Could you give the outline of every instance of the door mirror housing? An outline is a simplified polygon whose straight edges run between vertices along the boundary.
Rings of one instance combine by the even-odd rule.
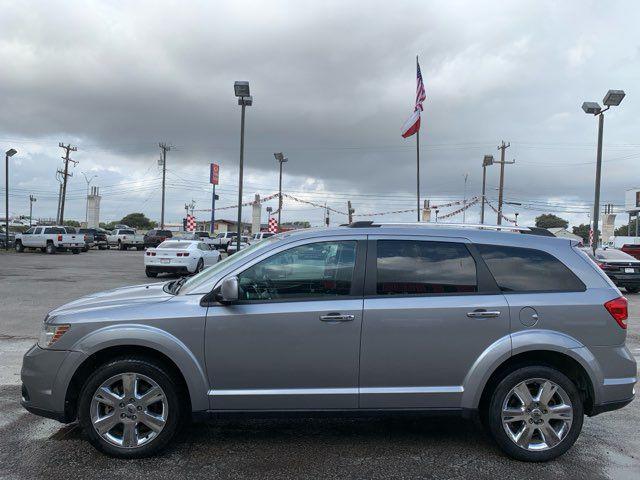
[[[219,292],[216,296],[217,301],[223,304],[230,304],[238,301],[239,297],[239,291],[238,278],[235,276],[224,278],[221,284]]]

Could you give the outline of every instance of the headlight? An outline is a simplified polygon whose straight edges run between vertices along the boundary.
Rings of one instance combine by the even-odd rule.
[[[53,325],[44,323],[39,337],[38,344],[41,348],[48,348],[62,337],[62,335],[71,327],[67,324]]]

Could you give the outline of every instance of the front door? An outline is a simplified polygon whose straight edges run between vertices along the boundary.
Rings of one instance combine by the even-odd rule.
[[[465,378],[476,361],[491,344],[509,335],[509,310],[505,298],[498,290],[481,260],[477,262],[463,239],[421,238],[414,237],[387,239],[380,237],[371,246],[368,254],[362,339],[360,396],[360,407],[375,409],[433,408],[438,409],[459,408],[463,392]]]
[[[362,235],[302,241],[287,245],[254,260],[234,273],[238,278],[240,299],[235,305],[210,305],[207,315],[206,338],[206,359],[210,385],[210,405],[213,410],[291,410],[348,409],[357,408],[359,351],[362,314],[362,289],[366,242]]]

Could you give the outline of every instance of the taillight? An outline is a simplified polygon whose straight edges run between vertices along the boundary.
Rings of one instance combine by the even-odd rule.
[[[62,241],[62,234],[59,234],[57,237],[58,242],[59,241]]]
[[[176,255],[179,257],[188,257],[189,255],[189,253],[187,252],[178,252]]]
[[[621,328],[625,329],[627,328],[628,310],[628,303],[626,297],[619,297],[605,303],[604,306],[611,315],[614,318]]]

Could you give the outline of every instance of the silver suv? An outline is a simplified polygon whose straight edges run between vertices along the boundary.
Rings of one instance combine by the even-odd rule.
[[[359,415],[400,412],[453,412],[480,419],[506,454],[520,460],[545,461],[567,452],[580,433],[584,417],[620,408],[632,401],[637,372],[635,360],[625,346],[628,303],[603,272],[570,241],[495,229],[452,226],[378,225],[368,222],[337,228],[284,233],[252,245],[190,279],[121,288],[79,299],[50,312],[43,323],[41,339],[24,355],[22,405],[31,412],[65,422],[78,420],[94,447],[116,457],[138,457],[153,454],[166,446],[189,416],[204,417],[243,412],[247,414],[348,412]]]

